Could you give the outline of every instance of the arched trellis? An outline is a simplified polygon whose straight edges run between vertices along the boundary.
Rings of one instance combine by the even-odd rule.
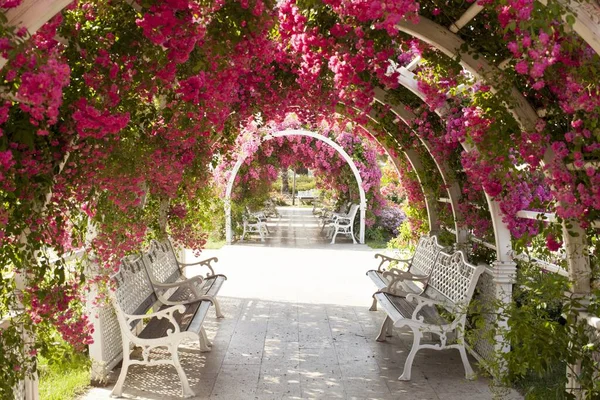
[[[585,269],[589,270],[589,260],[580,249],[586,245],[581,225],[575,221],[565,221],[563,225],[564,231],[563,238],[567,246],[569,268],[573,282],[580,282],[575,285],[575,292],[585,293],[589,291],[589,277]],[[20,6],[7,12],[8,21],[12,25],[25,27],[32,33],[71,2],[70,0],[24,0]],[[581,3],[571,0],[560,0],[559,3],[572,12],[575,23],[571,26],[596,52],[600,54],[600,29],[598,23],[600,19],[600,8],[592,2],[585,2]],[[443,36],[450,37],[464,26],[479,12],[477,8],[482,6],[474,4],[467,12],[451,25],[450,31],[443,27],[444,31],[438,32]],[[510,262],[510,255],[505,251],[510,249],[511,236],[504,233],[499,237],[495,225],[496,245],[500,264],[505,259]],[[421,35],[415,30],[411,32],[415,27],[402,23],[405,27],[404,31],[423,40],[427,41],[435,47],[444,52],[442,42],[431,40],[431,32]],[[568,234],[565,223],[574,224],[571,230],[581,234],[575,237]],[[499,215],[498,205],[493,202],[490,206],[490,212],[494,215]],[[494,265],[499,278],[508,274],[501,272],[503,266]],[[480,61],[473,64],[472,68],[476,68]],[[577,267],[579,266],[587,263],[587,268]],[[0,59],[0,69],[5,61]],[[547,1],[541,0],[542,5]],[[580,278],[581,272],[585,272]],[[548,159],[552,158],[550,153]],[[508,248],[504,245],[508,243]],[[566,19],[566,15],[562,17]],[[422,27],[427,23],[423,23]]]
[[[356,179],[358,185],[360,198],[360,225],[359,242],[364,245],[365,239],[366,198],[361,176],[359,171],[350,155],[338,144],[331,139],[318,133],[301,129],[287,129],[267,135],[263,140],[263,142],[277,138],[295,136],[310,137],[321,141],[334,148],[349,165]],[[239,158],[231,171],[226,189],[225,196],[226,237],[226,242],[231,245],[233,238],[233,234],[231,224],[231,196],[236,177],[241,167],[248,156],[243,156]]]
[[[448,29],[422,17],[418,24],[410,24],[406,22],[400,22],[397,27],[406,33],[425,41],[446,54],[453,55],[459,52],[459,46],[463,41],[454,34],[469,22],[480,10],[475,4]],[[19,6],[6,12],[9,24],[27,28],[32,34],[47,21],[69,4],[70,0],[24,0]],[[572,26],[582,39],[588,43],[600,55],[600,30],[597,23],[600,18],[600,8],[590,3],[582,4],[569,0],[562,0],[561,4],[572,13],[575,22]],[[562,237],[568,245],[568,253],[580,253],[568,258],[571,270],[581,269],[574,264],[585,264],[580,251],[585,241],[585,237],[573,238],[566,234]],[[522,99],[522,95],[513,90],[511,94],[518,105],[518,110],[513,110],[513,114],[522,127],[530,126],[526,121],[535,115],[530,105]],[[496,231],[496,243],[499,262],[512,262],[510,258],[511,248],[510,244],[511,236]],[[463,66],[471,71],[476,72],[482,67],[482,58],[476,59],[461,53]],[[401,76],[399,83],[415,92],[417,82],[409,77]],[[488,65],[484,65],[484,77],[496,68]],[[589,288],[589,279],[585,279],[580,286]],[[491,210],[498,210],[497,204],[490,204],[490,212],[495,213]],[[576,225],[577,230],[582,230],[576,220],[567,222]],[[6,61],[0,59],[0,69]],[[589,259],[587,268],[589,271]],[[578,277],[574,276],[576,282]]]

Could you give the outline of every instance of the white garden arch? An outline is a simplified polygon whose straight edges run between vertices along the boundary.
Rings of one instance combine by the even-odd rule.
[[[361,176],[353,160],[343,148],[331,139],[315,132],[301,129],[287,129],[274,133],[270,134],[264,137],[263,142],[281,137],[300,136],[313,138],[321,141],[327,144],[336,150],[344,159],[348,164],[352,170],[356,179],[359,190],[360,198],[360,226],[359,243],[364,244],[365,240],[366,197]],[[231,172],[226,189],[225,196],[226,238],[227,244],[231,244],[233,237],[231,222],[231,196],[236,177],[243,163],[248,156],[239,157]]]

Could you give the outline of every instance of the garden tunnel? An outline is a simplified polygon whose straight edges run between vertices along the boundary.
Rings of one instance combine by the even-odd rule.
[[[397,14],[389,20],[380,14],[370,17],[367,9],[355,8],[345,11],[332,4],[329,11],[348,23],[326,26],[331,38],[353,34],[348,27],[365,23],[360,17],[362,12],[377,33],[394,32],[403,39],[392,43],[419,47],[419,51],[404,51],[410,58],[372,72],[364,68],[377,83],[371,87],[347,83],[365,91],[336,104],[349,118],[355,117],[392,157],[397,168],[402,169],[405,158],[414,170],[423,193],[431,234],[445,230],[454,234],[456,247],[466,249],[474,243],[496,252],[482,284],[491,296],[508,304],[511,300],[517,262],[524,257],[512,249],[519,240],[519,220],[542,226],[551,250],[557,250],[556,243],[563,243],[565,269],[544,261],[537,262],[543,268],[569,277],[571,297],[583,299],[576,314],[580,320],[594,320],[585,305],[591,301],[596,266],[589,256],[595,254],[600,226],[598,192],[598,128],[591,122],[598,113],[598,87],[591,76],[577,76],[573,68],[598,65],[600,49],[600,8],[597,4],[562,0],[557,2],[457,3],[455,9],[443,12],[433,2],[422,4],[418,21],[410,11],[412,2],[402,3],[403,11],[392,8]],[[25,27],[32,35],[72,2],[63,0],[25,1],[6,4],[7,27]],[[67,141],[54,156],[48,173],[50,185],[42,186],[46,201],[32,200],[34,214],[50,213],[53,189],[60,193],[63,184],[59,175],[73,161],[95,156],[93,151],[78,154],[78,148]],[[509,201],[510,191],[522,186],[502,181],[504,192],[498,188],[494,168],[514,177],[530,175],[543,180],[553,198],[527,209],[533,202]],[[203,60],[192,60],[196,63],[190,71],[181,66],[181,76],[192,76],[202,69],[201,76],[173,90],[169,99],[150,90],[151,103],[169,104],[195,97],[190,103],[205,101],[194,85],[202,86],[210,70]],[[155,26],[143,31],[153,44],[175,60],[182,49],[154,35],[160,29],[159,10],[128,1],[137,16],[150,15]],[[358,48],[353,48],[353,57],[362,52],[365,34],[374,42],[379,53],[364,57],[375,65],[389,59],[394,50],[385,49],[379,38],[356,28]],[[493,234],[489,239],[477,237],[466,213],[469,207],[487,211]],[[44,138],[57,119],[50,115],[43,118],[34,117],[37,135]],[[470,183],[465,176],[474,177],[475,185],[486,204],[473,204],[465,190]],[[14,86],[5,97],[16,104],[36,101]],[[455,124],[468,128],[453,143],[457,146],[446,153],[440,136],[447,137],[461,130]],[[341,61],[331,56],[330,69],[343,76],[345,66],[354,65],[350,56]],[[85,78],[98,92],[86,95],[98,101],[101,75],[88,74]],[[88,119],[86,126],[95,131],[79,132],[79,140],[104,138]],[[580,365],[569,369],[569,388],[577,389]],[[453,227],[441,222],[439,214],[447,203],[450,207]],[[138,192],[143,192],[143,180],[133,175],[128,183]],[[364,194],[361,187],[361,243],[364,239]],[[83,78],[73,75],[86,71],[83,63],[72,66],[71,79]],[[26,241],[31,228],[15,232],[17,240]],[[484,359],[493,350],[483,343],[477,350]],[[126,128],[116,117],[109,128],[117,132]],[[311,53],[303,60],[305,71],[319,64],[309,65]],[[169,157],[155,151],[154,158],[167,163]],[[16,55],[4,50],[9,68]],[[26,291],[26,281],[20,278],[16,291]],[[495,346],[507,350],[507,343],[498,337]],[[195,148],[190,141],[189,148],[178,148],[180,156]],[[230,197],[235,171],[227,188],[226,203]],[[291,6],[286,12],[297,17],[300,11]],[[94,62],[108,64],[105,55],[100,55]],[[17,74],[27,73],[27,65],[21,63]],[[103,97],[115,96],[117,89],[111,88]],[[178,195],[165,189],[162,195],[167,198]],[[442,195],[430,181],[441,182]],[[96,123],[106,116],[96,110]],[[95,9],[93,5],[80,11],[85,14]],[[573,47],[581,49],[580,53],[566,53]],[[507,168],[507,159],[512,157],[517,160]],[[104,15],[91,15],[84,18],[109,18]],[[458,72],[458,76],[442,75],[447,71]],[[572,69],[559,69],[557,65],[572,65]],[[165,71],[155,69],[149,72],[159,75]],[[59,42],[68,40],[55,32]],[[141,129],[153,130],[153,122]],[[14,150],[25,154],[26,150],[17,146]],[[137,62],[123,57],[119,62]],[[111,192],[108,182],[102,189]],[[74,11],[70,18],[82,17]],[[500,320],[499,325],[506,327],[507,321]],[[83,110],[89,104],[77,103]],[[365,116],[355,110],[368,110]],[[50,99],[39,105],[48,107]],[[489,22],[491,16],[500,22]],[[434,77],[438,67],[443,71]]]
[[[366,197],[361,176],[359,171],[351,157],[346,152],[342,147],[329,138],[314,132],[302,130],[295,130],[289,129],[284,131],[276,132],[264,138],[265,141],[280,137],[290,137],[297,136],[314,138],[323,142],[335,149],[342,158],[347,162],[353,173],[358,187],[360,199],[360,224],[359,243],[364,244],[365,240]],[[232,244],[233,235],[231,223],[231,197],[234,184],[240,168],[247,157],[240,157],[231,171],[225,193],[225,213],[226,243]]]

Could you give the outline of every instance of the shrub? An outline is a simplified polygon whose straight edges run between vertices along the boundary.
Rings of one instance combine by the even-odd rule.
[[[399,232],[399,228],[400,226],[406,218],[406,214],[402,210],[401,208],[396,206],[387,207],[382,210],[379,219],[379,225],[385,229],[393,235],[397,235]]]

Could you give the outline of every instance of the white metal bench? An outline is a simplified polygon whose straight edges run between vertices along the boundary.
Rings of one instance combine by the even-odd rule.
[[[123,390],[123,385],[130,365],[137,364],[153,366],[166,364],[174,366],[180,379],[184,398],[196,395],[191,389],[186,375],[181,366],[178,355],[178,347],[183,340],[199,340],[200,351],[210,351],[211,344],[202,325],[209,309],[220,286],[211,285],[211,290],[208,291],[210,299],[201,298],[194,301],[190,296],[190,281],[179,287],[175,286],[171,288],[174,292],[167,298],[162,290],[155,290],[147,270],[152,259],[147,255],[141,256],[132,256],[122,259],[119,270],[112,278],[115,285],[115,291],[109,293],[120,326],[123,350],[123,360],[120,374],[111,395],[121,397]],[[171,359],[150,359],[150,351],[158,348],[168,349]],[[141,347],[142,360],[132,359],[130,353],[133,346]],[[142,321],[148,322],[142,327]],[[193,282],[200,282],[199,278]]]
[[[484,271],[484,266],[475,266],[467,263],[462,252],[458,251],[451,255],[442,251],[438,254],[434,267],[422,294],[408,293],[394,295],[386,292],[376,292],[374,296],[376,300],[387,315],[382,325],[377,341],[386,341],[386,334],[390,333],[393,327],[409,327],[413,333],[413,344],[410,352],[405,362],[404,371],[398,380],[410,380],[412,366],[416,353],[421,349],[432,349],[436,350],[453,349],[458,349],[463,363],[467,379],[472,379],[474,374],[467,357],[464,340],[465,327],[467,308],[470,302],[479,277]],[[437,336],[440,343],[430,344],[420,344],[421,340],[425,331]],[[448,321],[438,313],[436,307],[442,307],[453,317]]]
[[[416,293],[420,293],[427,281],[435,264],[438,254],[445,249],[438,244],[436,235],[430,236],[422,236],[419,240],[413,257],[408,259],[399,259],[387,256],[379,253],[375,254],[375,258],[380,258],[381,262],[376,270],[369,270],[366,274],[374,283],[379,291],[389,288],[390,291],[405,289],[403,290],[411,289]],[[377,301],[374,297],[370,311],[377,311]],[[385,268],[392,264],[403,264],[405,268],[398,267],[387,269]],[[403,280],[407,277],[417,285],[411,285]]]
[[[331,239],[331,244],[334,244],[336,238],[338,234],[344,234],[352,238],[353,243],[356,244],[356,240],[354,236],[354,221],[360,205],[352,204],[348,213],[347,216],[337,216],[331,223],[329,229],[328,235]]]
[[[333,209],[327,208],[324,209],[322,214],[320,217],[322,225],[321,232],[325,229],[325,227],[329,226],[336,220],[340,217],[344,217],[348,216],[349,211],[352,204],[353,203],[349,202],[340,207],[340,208],[337,212]]]
[[[243,232],[241,238],[242,242],[245,238],[246,234],[258,233],[262,242],[264,242],[266,237],[269,233],[265,219],[251,215],[243,215]]]
[[[211,262],[218,262],[218,258],[214,257],[193,263],[182,263],[177,260],[173,247],[169,239],[161,241],[153,240],[150,245],[149,249],[144,255],[144,263],[155,291],[160,295],[167,296],[168,291],[172,292],[176,289],[180,290],[179,297],[179,301],[183,301],[185,295],[191,301],[204,300],[208,300],[212,302],[215,307],[215,311],[217,318],[223,318],[218,300],[216,296],[227,276],[220,274],[215,274]],[[190,278],[185,278],[184,269],[192,266],[197,266],[206,267],[208,270],[204,275],[194,276]]]

